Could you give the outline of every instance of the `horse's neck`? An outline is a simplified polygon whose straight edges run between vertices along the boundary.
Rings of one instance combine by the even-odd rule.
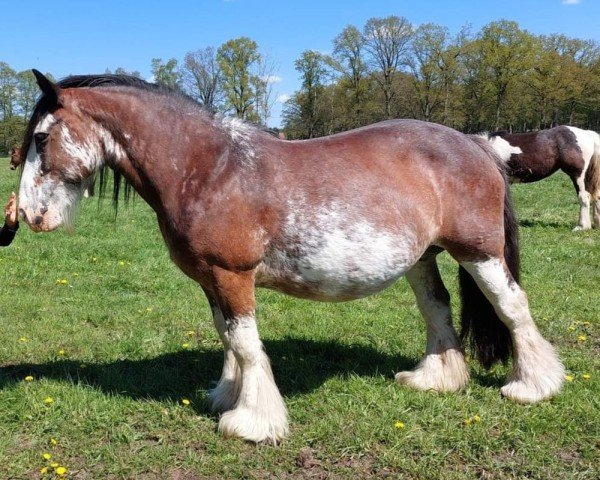
[[[198,145],[211,145],[218,141],[214,131],[207,118],[200,112],[196,115],[184,115],[172,108],[165,108],[160,103],[148,102],[146,91],[139,94],[114,93],[107,89],[92,90],[88,93],[95,94],[94,104],[90,109],[92,115],[110,134],[124,154],[109,165],[114,169],[119,171],[131,184],[138,193],[158,212],[164,209],[164,204],[175,201],[182,182],[190,173],[190,163],[193,158],[195,168],[205,170],[207,174],[213,166],[214,159],[209,155],[200,158],[193,152],[198,150]]]

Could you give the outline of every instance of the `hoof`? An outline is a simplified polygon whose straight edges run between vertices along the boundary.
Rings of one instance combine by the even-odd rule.
[[[257,409],[251,409],[242,407],[238,407],[223,414],[219,422],[218,430],[226,437],[239,437],[245,440],[257,443],[266,443],[276,445],[284,438],[288,431],[288,424],[287,413],[285,409],[281,411],[276,411],[279,409],[257,411]]]
[[[457,391],[465,387],[469,380],[469,372],[463,354],[459,350],[453,349],[449,349],[440,354],[430,354],[425,357],[413,371],[403,371],[396,374],[395,379],[397,382],[419,390],[432,390],[442,392],[450,392]]]

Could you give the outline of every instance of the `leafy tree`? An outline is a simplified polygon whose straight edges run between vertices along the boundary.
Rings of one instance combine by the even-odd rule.
[[[218,110],[223,101],[224,93],[221,85],[222,77],[221,67],[217,59],[217,53],[213,47],[205,47],[205,48],[186,53],[182,69],[182,76],[184,88],[188,94],[202,103],[207,110],[214,112]]]
[[[156,83],[162,84],[172,88],[180,88],[181,74],[177,68],[178,63],[176,59],[172,58],[165,63],[161,58],[153,58],[151,62],[151,71]]]

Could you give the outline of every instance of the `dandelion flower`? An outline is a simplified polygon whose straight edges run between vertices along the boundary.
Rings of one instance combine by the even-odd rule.
[[[121,260],[121,261],[118,262],[119,266],[125,266],[125,262]]]
[[[565,380],[569,382],[572,382],[574,378],[572,375],[565,375]]]
[[[65,467],[61,466],[59,466],[59,467],[55,469],[55,471],[57,475],[62,476],[66,474],[67,473],[67,469]]]
[[[48,471],[48,467],[43,467],[40,469],[40,473],[43,475],[47,473]]]
[[[57,353],[59,354],[57,355],[64,356],[66,354],[64,349],[60,349]]]
[[[28,341],[26,337],[20,337],[19,340],[19,342],[24,343]]]
[[[187,330],[186,334],[188,337],[192,337],[196,336],[196,332],[192,330],[188,331]]]
[[[55,446],[58,444],[57,440],[53,438],[51,438],[50,441],[51,444]]]
[[[588,379],[592,378],[591,377],[590,374],[584,373],[583,375],[582,373],[582,378],[587,380]]]
[[[472,421],[472,419],[471,418],[467,418],[464,420],[464,424],[467,425],[471,425]]]
[[[188,349],[190,345],[188,344],[190,343],[183,343],[182,346],[183,349]]]
[[[30,375],[29,375],[24,378],[24,379],[26,382],[30,382],[34,380],[34,377]]]
[[[54,462],[50,464],[50,467],[55,468],[59,466],[60,464],[58,462]]]
[[[50,460],[52,457],[50,453],[45,453],[44,452],[43,457],[45,460]]]
[[[56,284],[62,285],[66,285],[68,284],[68,280],[66,279],[58,279],[56,282]]]
[[[579,335],[577,340],[579,341],[577,342],[585,342],[586,340],[586,336],[584,335]]]
[[[147,312],[151,312],[152,311],[152,307],[147,307],[146,310]]]
[[[475,415],[472,417],[473,421],[478,422],[482,421],[481,420],[480,416],[479,415]]]
[[[191,404],[189,403],[191,403],[189,399],[184,398],[184,399],[181,400],[181,403],[186,406]]]
[[[405,427],[405,424],[402,422],[401,421],[397,421],[394,425],[396,429],[401,429]]]
[[[97,257],[92,257],[92,262],[97,262]]]
[[[48,405],[53,403],[54,401],[55,400],[51,397],[47,397],[44,399],[44,403]]]

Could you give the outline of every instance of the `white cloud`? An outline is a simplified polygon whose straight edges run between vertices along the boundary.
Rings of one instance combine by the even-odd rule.
[[[575,5],[580,3],[582,1],[580,0],[562,0],[562,4],[567,5]]]
[[[263,77],[263,80],[270,84],[273,84],[282,82],[283,79],[281,77],[274,75],[268,75],[270,76]]]
[[[291,98],[290,95],[286,94],[282,94],[278,96],[276,100],[279,103],[284,103]]]

